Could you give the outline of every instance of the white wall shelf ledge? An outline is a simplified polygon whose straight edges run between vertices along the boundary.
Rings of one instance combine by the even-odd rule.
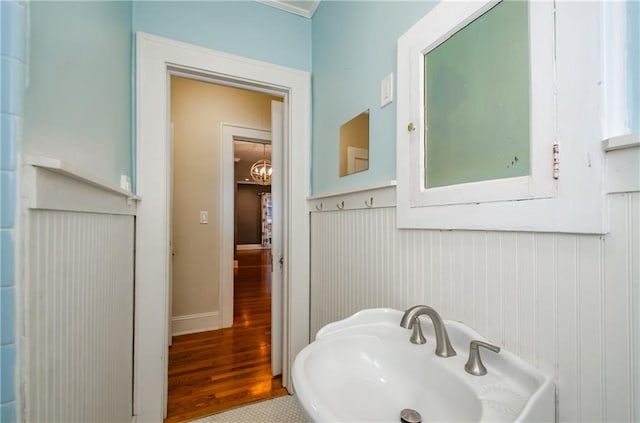
[[[605,169],[605,192],[608,194],[640,192],[640,133],[630,133],[624,135],[611,137],[602,141],[602,148],[605,153],[606,164]]]
[[[310,212],[311,211],[335,211],[350,210],[370,208],[396,207],[396,181],[391,181],[385,184],[362,188],[333,193],[315,195],[307,197]]]
[[[388,183],[367,187],[360,188],[331,193],[319,194],[307,197],[307,201],[312,201],[327,198],[349,195],[358,193],[371,191],[378,190],[391,187],[395,187],[397,184],[395,180],[393,180]]]
[[[640,133],[630,133],[628,134],[621,135],[608,138],[602,141],[602,147],[603,151],[607,152],[631,148],[640,148]]]
[[[126,190],[108,183],[93,175],[59,159],[38,156],[22,155],[22,161],[23,173],[24,199],[28,208],[33,209],[62,210],[66,211],[132,215],[136,215],[137,203],[143,198]]]
[[[104,190],[124,196],[128,199],[139,201],[143,198],[133,193],[108,183],[68,163],[58,159],[41,156],[23,155],[23,164],[37,167],[49,170],[94,186]]]

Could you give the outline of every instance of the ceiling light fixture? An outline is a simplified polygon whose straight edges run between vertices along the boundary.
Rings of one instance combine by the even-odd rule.
[[[265,159],[265,155],[266,147],[263,143],[263,159],[259,160],[252,165],[250,170],[250,174],[253,180],[259,184],[264,185],[271,185],[272,170],[272,166],[270,161]]]

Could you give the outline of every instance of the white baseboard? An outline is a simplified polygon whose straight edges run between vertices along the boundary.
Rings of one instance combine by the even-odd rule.
[[[246,250],[261,249],[263,248],[261,244],[238,244],[237,247],[238,250]]]
[[[180,316],[176,316],[172,318],[172,336],[182,335],[186,334],[219,329],[219,316],[217,311],[215,312],[211,312]]]

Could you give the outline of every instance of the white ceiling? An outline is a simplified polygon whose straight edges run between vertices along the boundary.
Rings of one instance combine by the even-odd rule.
[[[237,176],[236,180],[239,182],[246,182],[248,179],[251,183],[250,170],[251,166],[257,161],[263,158],[271,161],[271,144],[265,144],[258,142],[251,142],[234,140],[234,156],[237,161]]]
[[[259,2],[291,13],[309,18],[311,18],[319,4],[320,0],[255,0]]]

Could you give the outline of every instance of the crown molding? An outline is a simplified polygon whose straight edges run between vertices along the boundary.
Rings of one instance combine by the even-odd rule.
[[[285,1],[277,0],[254,0],[260,3],[301,16],[308,18],[312,17],[320,2],[320,0],[311,0],[304,2],[309,5],[305,7],[300,7]],[[303,3],[301,2],[295,2],[298,3]]]

